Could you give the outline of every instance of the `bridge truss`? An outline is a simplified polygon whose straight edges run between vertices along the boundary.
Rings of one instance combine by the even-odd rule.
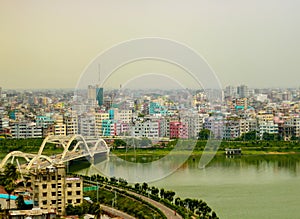
[[[21,166],[27,170],[38,168],[43,168],[50,165],[59,163],[63,163],[68,161],[77,159],[83,157],[88,157],[93,158],[95,154],[100,153],[109,153],[109,148],[106,143],[103,139],[98,139],[92,138],[88,139],[80,135],[71,135],[67,136],[47,136],[43,141],[41,145],[37,154],[26,153],[19,151],[13,151],[6,155],[0,164],[0,170],[5,166],[7,162],[14,162],[14,158],[21,158],[25,159],[27,163]],[[64,149],[62,153],[51,157],[43,154],[43,152],[47,143],[51,143],[56,145],[57,147],[61,147]]]

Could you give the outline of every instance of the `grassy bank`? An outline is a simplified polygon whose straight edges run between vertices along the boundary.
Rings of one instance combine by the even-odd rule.
[[[37,153],[44,139],[42,138],[31,138],[29,139],[1,139],[0,142],[0,154],[4,154],[4,156],[8,153],[12,151],[20,151],[28,153]],[[58,147],[54,144],[48,143],[45,146],[43,154],[48,155],[62,153],[63,149],[64,148]]]
[[[288,141],[222,141],[219,146],[217,153],[218,155],[225,154],[225,148],[242,148],[242,154],[247,155],[282,154],[289,154],[300,153],[300,143],[297,141],[292,142],[292,141],[286,142]],[[199,140],[192,143],[195,143],[193,144],[181,142],[178,150],[173,150],[177,142],[169,143],[166,147],[162,148],[157,147],[132,149],[130,146],[126,149],[112,149],[110,153],[120,156],[132,156],[136,155],[151,156],[158,156],[160,157],[165,156],[172,151],[172,154],[183,154],[202,155],[205,147],[208,141]],[[217,149],[218,144],[215,148]]]

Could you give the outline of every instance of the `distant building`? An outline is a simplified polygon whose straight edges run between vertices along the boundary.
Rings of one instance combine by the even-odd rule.
[[[98,106],[102,106],[104,103],[104,91],[102,87],[97,87],[96,90],[96,98],[98,105]]]
[[[236,97],[237,93],[237,88],[233,86],[227,86],[225,89],[224,95],[226,96],[224,97]]]
[[[59,165],[49,167],[39,170],[32,172],[31,181],[33,189],[33,197],[34,207],[37,207],[43,210],[51,211],[55,210],[58,215],[65,215],[66,205],[70,204],[77,205],[81,204],[83,201],[83,180],[78,177],[67,177],[65,167],[63,164],[57,164]]]
[[[47,128],[51,125],[54,124],[55,121],[49,116],[37,116],[36,119],[36,125],[46,129]]]
[[[62,115],[59,115],[55,116],[55,124],[53,124],[53,128],[54,132],[53,134],[59,136],[65,136],[66,134],[66,124],[63,123],[63,117]]]
[[[237,90],[237,94],[238,94],[240,98],[247,98],[249,95],[249,91],[247,86],[245,85],[240,85],[242,86],[238,86]]]
[[[66,135],[69,135],[78,134],[78,116],[75,114],[71,114],[73,115],[65,115],[63,119],[63,122],[66,126]]]
[[[95,101],[96,99],[96,87],[91,85],[89,85],[88,88],[88,100],[91,101]]]
[[[8,132],[6,130],[8,129],[9,125],[9,119],[4,117],[0,117],[0,134]]]
[[[83,115],[79,116],[78,121],[78,133],[84,136],[97,136],[96,129],[95,116],[92,114],[85,114],[87,115]]]
[[[101,136],[105,135],[103,133],[104,130],[103,125],[103,121],[105,120],[109,120],[110,116],[109,113],[103,112],[98,112],[100,113],[95,113],[94,118],[95,116],[96,134],[97,136]]]
[[[11,125],[11,130],[12,138],[20,139],[23,138],[39,138],[43,137],[42,127],[41,127],[36,126],[36,124],[32,122],[16,122]]]
[[[222,139],[223,137],[223,133],[224,129],[223,128],[224,122],[222,117],[207,117],[209,118],[205,118],[204,127],[205,129],[209,129],[213,134],[214,138],[218,139]]]
[[[188,137],[188,125],[186,123],[175,121],[171,121],[169,125],[170,129],[170,138],[180,138],[187,139]]]
[[[274,124],[274,122],[272,121],[260,121],[259,124],[259,129],[260,137],[262,137],[264,133],[273,134],[278,134],[278,124]]]
[[[199,134],[199,133],[203,128],[203,117],[202,117],[197,113],[198,114],[192,113],[194,114],[187,114],[181,117],[181,121],[188,125],[188,134],[189,138],[197,138]]]
[[[159,133],[159,122],[157,121],[145,120],[147,121],[141,121],[136,122],[134,126],[132,128],[132,133],[133,137],[142,137],[153,138],[157,138],[160,136]]]

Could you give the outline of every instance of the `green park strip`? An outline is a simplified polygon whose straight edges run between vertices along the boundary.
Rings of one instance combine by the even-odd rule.
[[[7,153],[14,151],[21,151],[27,153],[37,153],[39,150],[44,138],[30,138],[28,139],[0,139],[0,158],[4,157]],[[63,152],[63,148],[62,147],[58,147],[54,144],[48,143],[45,146],[43,153],[44,155],[48,155],[49,156],[54,154],[58,154]]]
[[[264,141],[251,142],[251,141],[246,142],[234,141],[222,141],[216,153],[218,155],[225,155],[225,148],[241,148],[243,155],[254,155],[277,154],[289,154],[300,153],[300,142],[294,142],[274,141],[270,142]],[[137,156],[135,155],[144,156],[155,156],[162,157],[168,155],[171,151],[173,155],[183,155],[187,154],[196,155],[202,155],[206,144],[206,142],[202,141],[198,141],[194,148],[184,148],[184,147],[180,150],[172,150],[172,147],[160,148],[158,149],[154,147],[141,149],[141,148],[136,149],[132,148],[128,148],[127,150],[123,149],[115,149],[111,150],[111,154],[118,156]],[[213,152],[205,152],[208,153],[215,153]]]

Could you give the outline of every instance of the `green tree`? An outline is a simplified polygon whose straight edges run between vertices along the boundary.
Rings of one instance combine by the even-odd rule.
[[[120,139],[115,139],[113,145],[115,147],[123,146],[127,146],[127,144],[124,140]]]
[[[255,140],[257,139],[256,135],[256,131],[249,131],[251,132],[243,133],[240,138],[242,140],[248,141]]]
[[[148,186],[148,184],[144,182],[142,185],[142,190],[146,192],[147,192]]]
[[[21,210],[25,210],[26,209],[26,205],[24,199],[25,198],[21,195],[19,195],[15,201],[16,203],[17,209]]]
[[[16,186],[14,182],[12,181],[9,182],[8,180],[7,183],[4,187],[6,191],[8,194],[8,209],[10,209],[10,197],[13,191],[15,190]]]
[[[162,187],[160,190],[160,196],[163,200],[164,199],[165,193],[165,191]]]
[[[208,129],[203,129],[199,132],[198,139],[201,140],[208,140],[209,138],[213,138],[213,133]]]
[[[19,173],[17,170],[15,165],[11,163],[8,163],[4,168],[4,170],[1,175],[0,180],[0,185],[4,186],[5,189],[8,194],[8,209],[10,209],[10,197],[13,191],[15,190],[16,186],[16,181],[19,177]]]

